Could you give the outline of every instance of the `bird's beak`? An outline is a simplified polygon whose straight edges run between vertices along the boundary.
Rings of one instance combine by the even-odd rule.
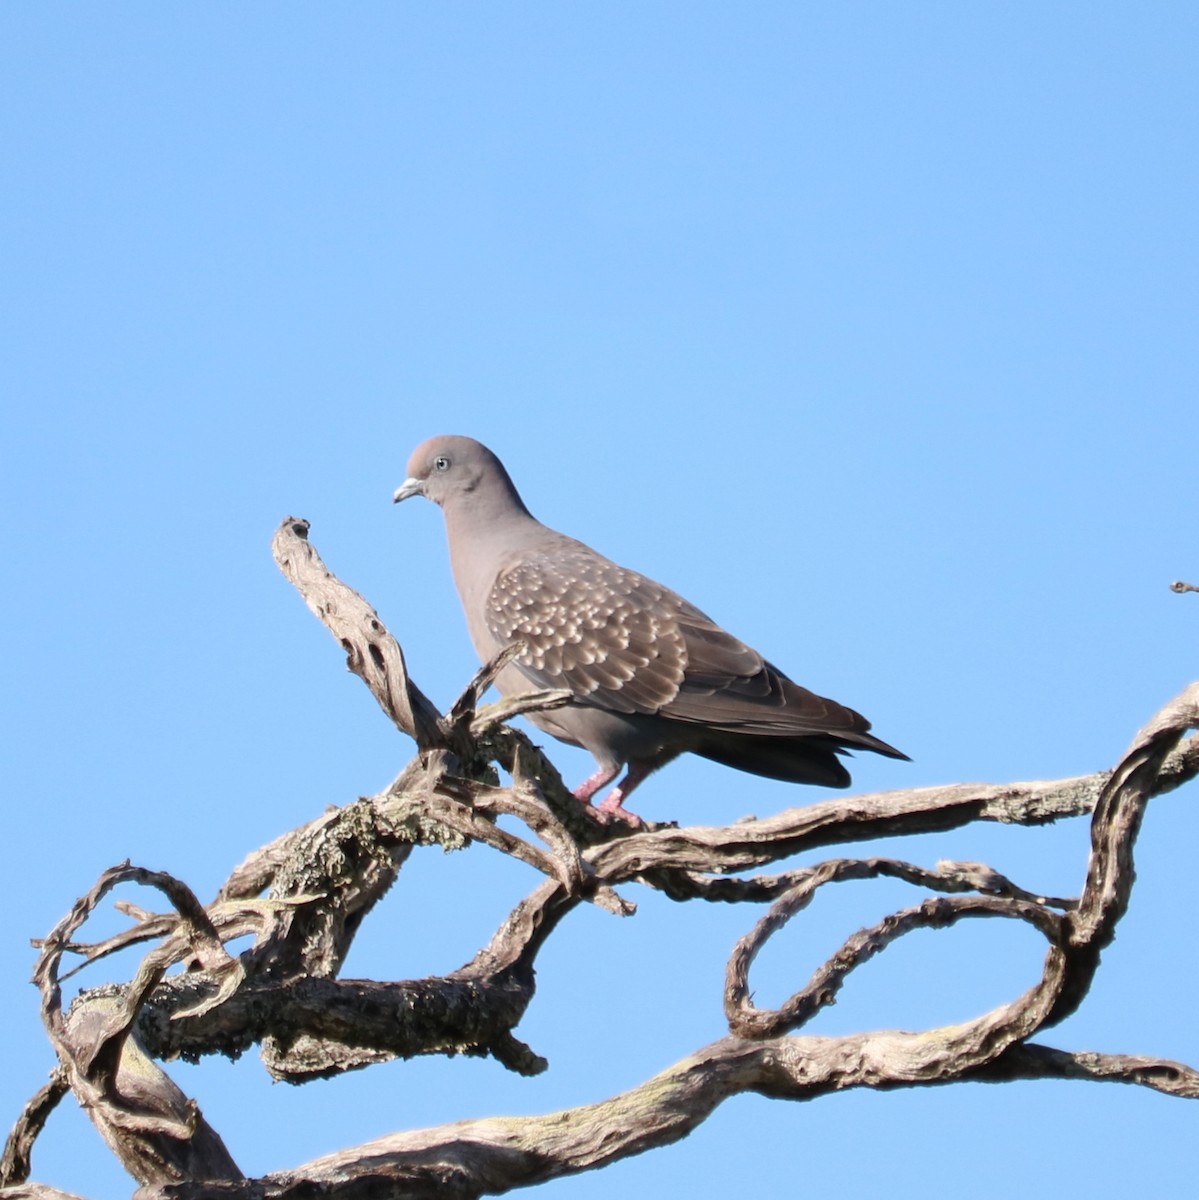
[[[422,480],[413,477],[408,479],[393,493],[393,502],[397,503],[413,496],[424,494],[424,485]]]

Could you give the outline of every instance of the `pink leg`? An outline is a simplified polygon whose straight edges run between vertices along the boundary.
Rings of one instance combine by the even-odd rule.
[[[610,768],[601,768],[573,790],[573,795],[585,805],[589,813],[602,823],[607,824],[615,820],[620,820],[636,828],[642,828],[644,823],[640,817],[623,808],[623,799],[651,772],[648,768],[631,765],[623,781],[609,792],[601,804],[592,806],[592,797],[619,773],[619,764]]]
[[[619,773],[620,763],[608,768],[601,768],[573,790],[573,795],[581,802],[589,805],[594,794],[613,779]]]

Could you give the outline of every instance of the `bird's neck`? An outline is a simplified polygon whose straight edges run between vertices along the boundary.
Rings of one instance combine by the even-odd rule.
[[[536,547],[553,534],[530,514],[517,496],[512,502],[497,504],[494,499],[471,493],[457,498],[455,505],[445,507],[445,516],[453,574],[461,598],[468,612],[482,607],[497,575],[521,555]]]

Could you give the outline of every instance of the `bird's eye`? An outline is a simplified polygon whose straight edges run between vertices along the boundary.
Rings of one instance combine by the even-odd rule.
[[[433,465],[436,471],[445,471],[449,469],[450,465],[450,461],[448,457],[444,456],[439,456],[434,459]]]

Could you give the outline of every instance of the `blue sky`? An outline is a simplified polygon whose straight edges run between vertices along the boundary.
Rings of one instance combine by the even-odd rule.
[[[328,564],[380,608],[424,690],[447,706],[475,668],[433,506],[389,504],[412,447],[433,432],[471,433],[502,455],[535,514],[684,593],[807,685],[863,710],[914,762],[856,759],[861,790],[954,781],[1054,778],[1109,766],[1153,711],[1195,677],[1199,608],[1167,583],[1195,577],[1198,14],[1191,4],[517,4],[6,5],[0,11],[5,425],[7,913],[0,939],[0,997],[9,1033],[0,1107],[5,1128],[53,1063],[38,1023],[29,949],[106,866],[125,859],[178,874],[207,897],[250,849],[332,805],[381,789],[411,754],[270,561],[269,537],[285,514],[304,515]],[[724,959],[757,910],[685,906],[638,894],[637,918],[578,912],[540,958],[538,995],[518,1033],[552,1061],[546,1076],[522,1081],[490,1062],[405,1062],[302,1090],[270,1085],[255,1058],[173,1069],[253,1175],[395,1129],[596,1101],[720,1035]],[[683,1144],[543,1189],[556,1198],[833,1187],[921,1195],[930,1180],[986,1179],[990,1191],[1107,1196],[1191,1187],[1195,1108],[1136,1088],[1032,1084],[839,1097],[806,1106],[734,1100]],[[1088,1002],[1053,1038],[1064,1047],[1145,1052],[1197,1063],[1188,848],[1199,834],[1193,787],[1152,805],[1139,849],[1137,893]],[[909,939],[857,975],[812,1032],[956,1022],[1009,999],[1037,978],[1043,950],[1030,933],[971,926]],[[534,881],[478,849],[417,855],[356,946],[346,973],[401,978],[460,966]],[[967,830],[883,848],[918,862],[982,858],[1031,889],[1077,891],[1087,830],[1075,827]],[[759,995],[780,1000],[858,926],[915,899],[900,887],[856,884],[822,900],[762,957]],[[676,763],[637,795],[645,816],[714,823],[820,796],[697,761]],[[35,1177],[104,1200],[133,1190],[83,1116],[67,1101],[35,1150]],[[572,781],[590,770],[585,755],[552,749]]]

